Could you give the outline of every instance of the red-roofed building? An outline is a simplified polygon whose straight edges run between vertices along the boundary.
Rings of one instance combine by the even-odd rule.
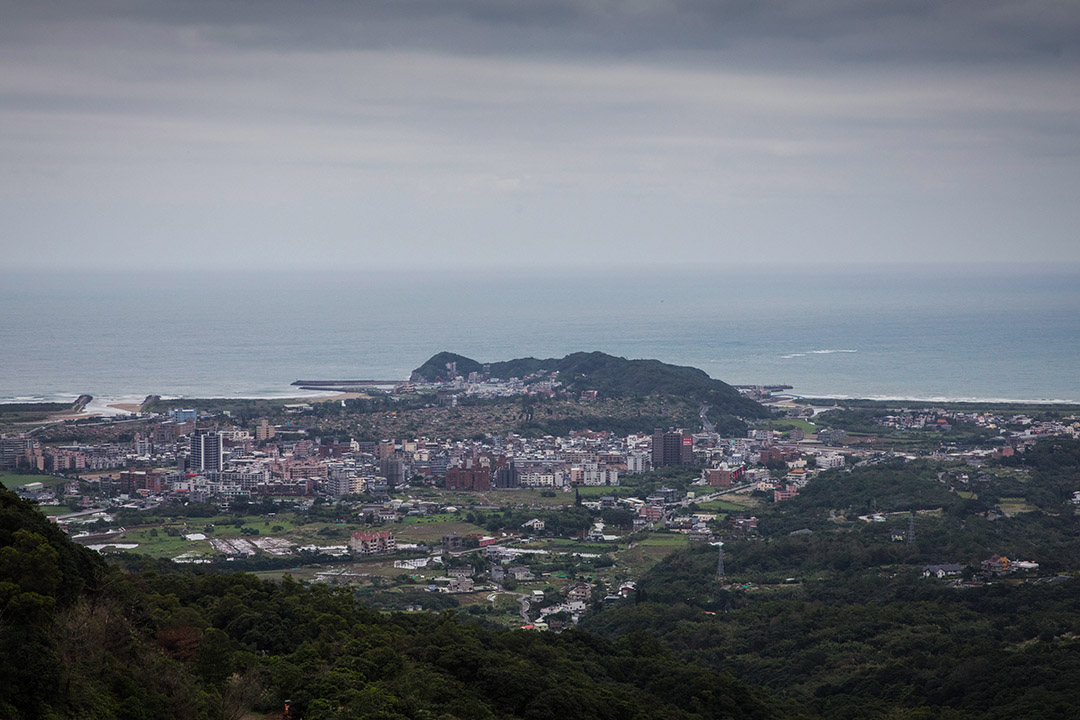
[[[396,548],[396,541],[392,532],[386,531],[371,531],[365,532],[361,531],[352,534],[349,544],[350,549],[360,555],[371,555],[395,552]]]

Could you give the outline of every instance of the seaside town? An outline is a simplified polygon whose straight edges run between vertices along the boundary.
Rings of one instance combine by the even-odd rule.
[[[503,613],[539,630],[574,622],[595,603],[613,602],[633,594],[639,572],[681,546],[755,536],[760,509],[794,499],[821,474],[890,460],[928,458],[943,464],[941,479],[953,492],[967,493],[994,479],[981,468],[1021,453],[1043,437],[1080,435],[1077,416],[1042,419],[1035,414],[906,406],[859,413],[786,395],[787,386],[738,388],[742,396],[763,403],[770,412],[737,437],[719,433],[704,414],[699,427],[669,427],[628,434],[582,428],[560,435],[486,432],[469,437],[431,434],[375,439],[338,434],[348,423],[347,400],[378,398],[388,417],[431,408],[454,409],[468,402],[510,402],[515,409],[565,392],[555,371],[500,381],[486,368],[460,376],[454,363],[446,363],[445,378],[390,384],[377,381],[297,381],[300,386],[329,393],[320,397],[268,404],[264,415],[178,405],[157,411],[158,397],[103,417],[83,413],[0,438],[0,469],[19,494],[34,501],[78,542],[105,553],[124,552],[177,563],[230,563],[278,576],[286,570],[317,582],[403,590],[400,610],[439,609],[444,601],[418,600],[419,594],[459,596],[463,602],[494,607],[501,596]],[[1038,570],[1037,561],[969,558],[986,577]],[[924,567],[926,577],[959,577],[966,565],[951,563]],[[907,449],[882,439],[910,432],[932,440]],[[858,522],[886,523],[890,512],[860,514]],[[909,537],[905,512],[892,536],[897,542]],[[598,400],[596,391],[582,391],[572,399],[583,406]],[[60,428],[79,441],[56,440]],[[990,509],[988,517],[1019,508]]]
[[[1080,503],[1080,407],[1060,405],[885,402],[800,397],[785,385],[731,387],[696,369],[593,353],[483,365],[438,354],[406,381],[296,381],[307,395],[288,399],[165,399],[152,395],[136,405],[81,396],[75,404],[0,405],[0,481],[10,544],[3,550],[28,572],[22,585],[28,609],[41,563],[58,556],[45,537],[94,572],[92,584],[122,583],[112,600],[59,616],[71,638],[90,625],[98,635],[71,658],[111,643],[113,624],[179,607],[153,628],[154,656],[188,664],[195,673],[213,672],[228,691],[283,666],[259,648],[295,646],[296,674],[274,696],[249,697],[266,717],[340,717],[313,699],[306,676],[337,678],[351,666],[377,674],[391,657],[415,665],[415,637],[432,637],[431,656],[455,669],[490,645],[524,648],[538,657],[535,671],[498,676],[499,687],[553,671],[552,653],[595,644],[655,678],[657,656],[670,668],[688,668],[702,639],[725,649],[717,667],[745,663],[738,677],[754,683],[778,666],[795,679],[824,666],[831,675],[895,674],[912,664],[896,648],[939,646],[944,664],[973,651],[1001,658],[1004,678],[1017,659],[1056,669],[1075,649],[1076,537]],[[334,648],[357,617],[384,630],[355,630],[357,654],[327,672],[303,661],[313,647]],[[445,633],[502,633],[500,642],[443,639]],[[1000,683],[982,683],[971,694],[989,699]],[[813,699],[833,686],[814,674]],[[386,636],[385,650],[367,651],[371,637]],[[916,664],[910,684],[932,672]],[[142,588],[157,588],[152,600],[138,599]],[[799,637],[822,638],[804,649]],[[273,635],[292,626],[300,636]]]

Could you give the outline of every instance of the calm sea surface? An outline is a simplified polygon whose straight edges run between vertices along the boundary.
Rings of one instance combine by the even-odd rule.
[[[90,275],[43,278],[0,274],[0,401],[69,399],[81,393],[116,399],[159,395],[260,397],[297,395],[288,384],[299,378],[403,379],[433,353],[448,349],[483,361],[525,356],[550,357],[584,349],[695,366],[731,384],[791,384],[799,394],[829,396],[1080,401],[1080,274],[1048,271],[1016,274],[1000,268],[982,272],[798,273],[597,274],[507,274],[459,271],[420,274],[214,275],[141,278]]]

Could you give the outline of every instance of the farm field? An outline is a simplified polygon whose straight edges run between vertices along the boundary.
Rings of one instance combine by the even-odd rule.
[[[748,505],[736,503],[726,500],[713,500],[711,501],[696,503],[698,509],[704,512],[738,512],[744,510]]]
[[[654,533],[645,539],[635,543],[631,547],[618,551],[615,555],[618,564],[637,573],[643,572],[674,552],[689,545],[689,541],[686,535],[662,533]]]
[[[40,482],[46,486],[51,486],[62,485],[67,481],[63,478],[47,475],[12,473],[4,471],[0,471],[0,481],[7,489],[12,490],[36,482]]]

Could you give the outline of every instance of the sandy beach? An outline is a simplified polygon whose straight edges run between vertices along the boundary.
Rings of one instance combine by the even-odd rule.
[[[142,404],[140,403],[114,403],[112,404],[108,404],[107,407],[123,411],[129,413],[138,413]]]
[[[254,399],[266,399],[286,403],[316,403],[346,400],[368,397],[366,394],[357,392],[333,392],[315,396],[305,396],[274,398],[250,398]],[[108,402],[106,399],[104,407],[112,409],[119,412],[107,414],[138,413],[142,406],[142,402]],[[91,417],[102,413],[89,409],[79,414],[64,413],[64,418],[79,417]],[[56,416],[59,420],[61,416]]]
[[[366,394],[357,392],[340,392],[321,396],[294,398],[293,402],[326,402],[340,400],[346,400],[370,397]]]
[[[48,416],[47,422],[60,422],[71,420],[129,415],[139,413],[143,403],[126,399],[118,401],[113,398],[95,398],[89,405],[80,412],[76,413],[66,410],[59,411]],[[284,403],[318,403],[338,401],[369,397],[369,395],[359,392],[327,392],[320,395],[265,398],[249,398],[271,400]]]

